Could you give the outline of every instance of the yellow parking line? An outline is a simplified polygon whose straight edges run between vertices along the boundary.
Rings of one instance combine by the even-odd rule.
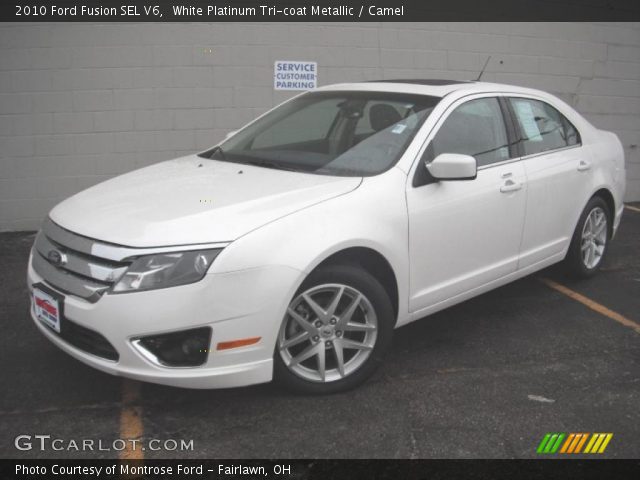
[[[625,204],[625,208],[632,211],[639,212],[640,212],[640,208],[634,206],[626,205]]]
[[[621,324],[634,330],[635,332],[640,334],[640,324],[639,324],[616,312],[598,303],[579,293],[572,290],[567,287],[549,279],[541,278],[540,280],[551,288],[581,303],[591,309]]]
[[[141,396],[140,393],[140,382],[124,379],[122,387],[122,408],[120,418],[120,437],[126,441],[126,448],[120,452],[120,459],[125,460],[142,460],[144,456],[139,442],[134,450],[132,444],[129,440],[139,440],[143,437],[142,408],[139,404]]]

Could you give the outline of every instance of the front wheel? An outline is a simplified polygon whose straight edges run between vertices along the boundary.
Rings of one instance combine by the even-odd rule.
[[[379,365],[390,343],[394,322],[394,312],[388,294],[377,279],[361,268],[349,265],[334,265],[320,268],[306,279],[289,305],[278,334],[274,361],[275,379],[289,389],[305,394],[329,394],[350,389],[365,381]]]
[[[572,239],[565,263],[570,274],[579,277],[589,277],[595,274],[601,265],[607,250],[610,236],[610,228],[611,216],[608,205],[601,197],[593,197],[589,202],[582,213]]]

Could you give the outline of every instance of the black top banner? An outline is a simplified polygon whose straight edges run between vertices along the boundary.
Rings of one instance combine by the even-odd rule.
[[[465,21],[640,21],[640,2],[636,0],[367,0],[348,0],[325,2],[309,0],[184,0],[119,0],[40,1],[36,0],[14,0],[0,4],[0,21],[5,22],[261,22],[392,22]]]

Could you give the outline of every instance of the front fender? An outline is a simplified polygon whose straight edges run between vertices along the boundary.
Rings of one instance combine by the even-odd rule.
[[[286,266],[301,271],[296,289],[306,276],[326,258],[347,248],[364,247],[377,251],[387,260],[396,275],[399,297],[399,319],[407,312],[408,284],[408,223],[405,192],[406,174],[396,167],[380,175],[364,179],[360,188],[281,218],[249,233],[230,244],[218,257],[212,266],[212,273],[220,273],[272,265]]]

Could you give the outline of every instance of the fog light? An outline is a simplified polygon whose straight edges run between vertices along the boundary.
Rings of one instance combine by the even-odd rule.
[[[172,367],[193,367],[203,365],[206,361],[210,349],[211,335],[211,329],[208,327],[202,327],[178,332],[142,337],[133,341],[133,345],[148,359],[157,364]]]

